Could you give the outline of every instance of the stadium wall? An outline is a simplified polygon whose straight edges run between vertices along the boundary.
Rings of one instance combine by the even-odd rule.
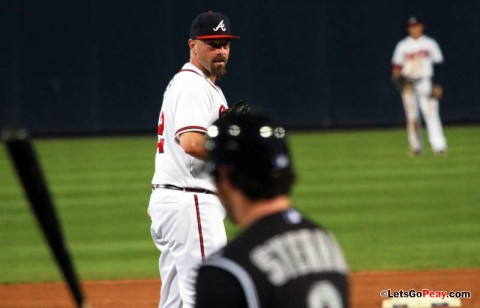
[[[354,126],[401,125],[405,120],[400,98],[390,82],[390,59],[397,41],[406,35],[405,22],[412,13],[426,20],[426,33],[438,40],[445,56],[444,81],[445,96],[441,103],[441,115],[446,123],[480,122],[480,20],[480,1],[401,0],[389,1],[380,0],[262,1],[193,1],[155,0],[127,1],[73,0],[65,1],[1,0],[0,89],[0,128],[19,126],[26,127],[34,134],[88,134],[154,132],[164,90],[170,79],[188,59],[187,42],[190,22],[198,13],[210,9],[226,13],[231,19],[233,32],[241,36],[241,40],[233,42],[227,77],[219,82],[230,104],[240,99],[273,110],[288,126],[313,128]]]

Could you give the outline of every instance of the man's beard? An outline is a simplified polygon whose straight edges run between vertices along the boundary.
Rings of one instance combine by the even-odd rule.
[[[226,61],[222,63],[224,64],[222,65],[216,65],[214,64],[219,62],[216,62],[212,63],[211,69],[211,73],[216,77],[216,80],[218,80],[222,78],[226,73]]]

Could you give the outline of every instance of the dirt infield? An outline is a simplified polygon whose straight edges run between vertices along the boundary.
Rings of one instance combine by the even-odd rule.
[[[462,299],[462,307],[480,308],[480,269],[472,269],[470,270],[415,271],[381,272],[356,272],[351,274],[350,282],[351,286],[351,306],[355,308],[376,308],[381,307],[382,299],[380,295],[380,291],[389,289],[393,291],[401,289],[405,291],[412,289],[419,291],[426,289],[433,291],[471,291],[472,295],[471,299]],[[160,280],[123,280],[121,281],[100,281],[84,282],[83,286],[91,304],[94,308],[119,307],[133,307],[137,308],[150,307],[157,307],[160,284]],[[28,284],[0,285],[0,307],[4,308],[25,307],[46,307],[50,308],[74,306],[65,284],[59,283],[45,283],[43,284]]]

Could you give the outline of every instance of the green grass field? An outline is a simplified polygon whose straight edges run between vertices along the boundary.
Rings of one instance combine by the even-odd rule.
[[[465,268],[479,268],[480,262],[480,127],[446,127],[446,133],[449,143],[448,156],[434,156],[428,148],[421,157],[411,158],[407,156],[406,132],[402,129],[308,133],[295,133],[289,136],[299,179],[292,198],[297,208],[332,231],[340,242],[352,271]],[[140,137],[58,139],[35,140],[35,146],[50,187],[74,261],[82,279],[158,278],[158,253],[150,238],[147,212],[156,136]],[[10,283],[61,280],[60,275],[27,204],[3,145],[0,149],[0,283]],[[227,222],[227,230],[231,238],[237,230]]]

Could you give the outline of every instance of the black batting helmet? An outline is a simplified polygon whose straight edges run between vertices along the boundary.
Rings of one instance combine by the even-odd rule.
[[[295,177],[290,153],[288,148],[285,129],[264,111],[255,110],[249,113],[229,115],[216,121],[208,130],[205,146],[208,152],[207,165],[212,174],[217,177],[216,171],[222,166],[226,167],[229,172],[229,177],[233,184],[244,192],[250,199],[269,199],[281,194],[289,193]]]

